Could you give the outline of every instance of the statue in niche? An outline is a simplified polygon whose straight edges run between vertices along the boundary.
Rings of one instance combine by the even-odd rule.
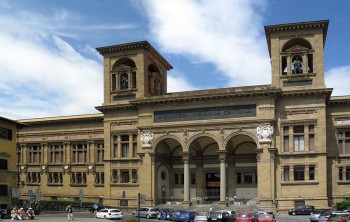
[[[292,63],[293,68],[292,73],[295,74],[302,73],[302,68],[303,64],[299,59],[299,57],[296,57],[294,61]]]
[[[120,89],[127,89],[128,87],[128,78],[127,74],[123,74],[121,77],[120,82]]]

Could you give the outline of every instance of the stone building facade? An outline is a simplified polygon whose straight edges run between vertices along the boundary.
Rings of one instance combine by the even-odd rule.
[[[8,119],[0,116],[0,209],[6,209],[16,203],[16,198],[18,198],[17,190],[12,197],[12,190],[13,188],[17,189],[18,174],[16,149],[16,136],[17,128],[21,127],[21,124],[13,120]]]
[[[267,26],[265,30],[272,68],[272,84],[264,85],[167,93],[167,73],[172,67],[147,41],[97,48],[104,58],[104,102],[95,108],[102,113],[97,114],[22,120],[21,123],[26,125],[18,134],[18,153],[20,157],[20,177],[23,182],[22,193],[25,197],[28,190],[40,187],[42,199],[63,199],[72,196],[77,200],[82,192],[85,201],[100,201],[108,205],[137,206],[138,192],[146,196],[146,206],[175,201],[181,202],[185,206],[200,203],[210,203],[216,201],[223,205],[233,202],[256,202],[260,209],[286,210],[297,205],[309,204],[319,208],[331,207],[335,201],[350,197],[350,96],[331,97],[332,89],[326,87],[324,75],[324,49],[328,27],[328,20],[316,21]]]

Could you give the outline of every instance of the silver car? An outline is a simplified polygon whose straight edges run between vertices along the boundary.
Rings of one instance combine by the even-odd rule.
[[[157,218],[159,214],[159,209],[157,208],[149,207],[146,207],[142,208],[138,209],[140,210],[135,210],[132,215],[135,217],[144,217],[148,219],[151,218]]]
[[[201,222],[205,221],[206,222],[208,218],[208,213],[206,212],[197,212],[196,216],[195,217],[194,222]]]

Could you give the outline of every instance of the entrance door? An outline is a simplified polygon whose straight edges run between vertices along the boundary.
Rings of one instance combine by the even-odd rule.
[[[220,199],[220,173],[206,173],[206,192],[205,196],[206,196],[208,201],[219,201]]]

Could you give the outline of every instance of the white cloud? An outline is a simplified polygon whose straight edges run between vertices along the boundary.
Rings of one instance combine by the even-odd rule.
[[[103,73],[101,59],[91,60],[83,56],[71,45],[60,37],[55,34],[55,23],[64,33],[64,27],[57,23],[70,17],[70,13],[63,11],[54,15],[52,19],[38,14],[21,11],[13,11],[14,16],[3,14],[0,15],[0,76],[1,80],[0,87],[0,103],[3,104],[0,109],[0,115],[13,119],[91,113],[97,113],[94,107],[102,103],[103,95]],[[92,54],[91,49],[92,47],[86,44],[84,48]],[[52,27],[49,27],[49,21],[51,19]],[[58,21],[53,22],[53,18]]]
[[[197,88],[189,83],[188,81],[182,74],[175,71],[170,71],[172,72],[168,73],[167,84],[167,92],[172,92],[185,91],[196,90]]]
[[[335,96],[350,95],[350,89],[349,85],[350,79],[350,64],[346,66],[336,67],[326,71],[326,83],[327,87],[334,88],[333,91],[332,95]]]
[[[216,1],[206,0],[198,0],[194,1],[182,0],[173,0],[163,1],[160,5],[158,0],[149,0],[144,2],[146,14],[148,16],[150,29],[152,34],[158,43],[165,52],[185,55],[193,62],[197,62],[210,63],[214,64],[221,74],[229,79],[227,86],[241,86],[259,84],[269,84],[271,81],[269,55],[268,57],[267,45],[263,30],[261,15],[265,6],[265,1],[243,0],[220,0]]]

